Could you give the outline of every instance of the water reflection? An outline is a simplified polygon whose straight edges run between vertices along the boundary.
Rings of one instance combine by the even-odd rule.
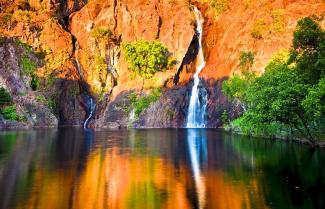
[[[207,159],[207,147],[206,130],[204,129],[187,129],[187,141],[190,158],[193,175],[195,183],[196,191],[197,192],[199,208],[203,208],[205,207],[206,195],[206,189],[205,180],[201,170],[204,164],[206,163]]]
[[[164,208],[214,208],[218,209],[263,208],[324,208],[325,184],[325,155],[323,150],[313,150],[301,145],[289,144],[277,141],[251,140],[240,137],[231,137],[214,130],[205,129],[105,131],[91,132],[70,128],[70,129],[38,131],[0,132],[0,209],[19,208],[66,209],[136,208]]]

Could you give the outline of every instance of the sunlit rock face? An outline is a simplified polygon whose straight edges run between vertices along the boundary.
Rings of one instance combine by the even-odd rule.
[[[218,80],[227,77],[236,71],[240,71],[240,53],[243,51],[251,51],[255,53],[253,69],[261,74],[270,58],[281,49],[287,49],[291,46],[293,34],[298,20],[304,17],[312,15],[321,15],[325,10],[325,3],[321,0],[311,0],[289,1],[285,0],[267,1],[250,0],[250,1],[229,0],[224,10],[217,17],[207,3],[202,4],[201,1],[195,1],[204,15],[206,20],[204,28],[204,37],[203,39],[207,64],[205,68],[200,75],[206,79],[212,79]]]
[[[95,93],[97,93],[103,83],[99,81],[98,76],[90,76],[92,69],[91,63],[94,59],[94,57],[99,55],[111,61],[107,64],[114,70],[106,81],[103,89],[107,94],[114,88],[114,96],[122,91],[132,89],[140,89],[145,85],[138,81],[142,78],[134,79],[130,78],[130,72],[120,47],[120,43],[138,40],[159,40],[163,45],[167,47],[172,57],[176,59],[177,63],[173,68],[168,70],[163,73],[159,73],[152,78],[148,82],[150,86],[163,86],[168,80],[172,80],[179,68],[192,40],[194,33],[194,26],[193,15],[188,4],[184,1],[158,1],[154,0],[148,1],[133,1],[129,0],[107,1],[99,0],[90,2],[78,12],[74,13],[70,18],[70,30],[72,34],[76,39],[80,47],[78,51],[79,62],[80,62],[85,79]],[[105,43],[99,43],[92,35],[92,31],[98,28],[104,28],[111,31],[113,41],[108,41]]]

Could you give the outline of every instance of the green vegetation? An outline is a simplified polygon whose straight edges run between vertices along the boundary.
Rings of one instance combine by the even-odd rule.
[[[21,57],[20,64],[22,68],[24,74],[29,76],[33,75],[37,68],[37,65],[30,59],[28,55],[27,56],[26,54]]]
[[[27,54],[25,54],[21,57],[20,64],[21,65],[24,75],[31,77],[30,86],[34,91],[37,90],[40,84],[40,82],[38,76],[36,75],[36,71],[37,67],[36,63],[31,60]]]
[[[0,87],[0,114],[2,114],[5,119],[10,120],[18,120],[20,121],[24,119],[24,117],[18,115],[16,111],[16,107],[12,102],[12,98],[8,91],[2,87]]]
[[[214,8],[217,13],[218,14],[219,14],[226,10],[228,6],[228,2],[229,4],[228,0],[211,0],[211,3],[210,4],[212,8]]]
[[[9,93],[5,88],[1,87],[0,88],[0,106],[7,105],[11,103],[12,102],[12,98]]]
[[[264,32],[266,29],[266,25],[264,20],[262,19],[258,19],[254,24],[251,30],[251,36],[256,39],[262,39],[263,37]]]
[[[96,39],[109,39],[112,35],[113,34],[111,30],[106,28],[102,28],[98,27],[100,28],[94,28],[91,33],[92,37]]]
[[[245,71],[249,71],[252,67],[254,62],[254,52],[250,51],[242,51],[240,55],[240,66],[243,72]]]
[[[321,29],[317,22],[311,18],[307,17],[299,21],[294,36],[293,43],[293,47],[290,51],[289,56],[282,54],[274,57],[269,63],[265,69],[265,73],[258,78],[250,71],[234,76],[223,84],[223,92],[229,99],[241,102],[245,110],[244,114],[231,123],[232,128],[236,131],[251,135],[294,137],[300,137],[308,139],[314,143],[316,139],[324,137],[325,116],[325,31]]]
[[[271,15],[273,20],[272,27],[272,29],[276,32],[283,32],[285,28],[284,11],[283,9],[276,9],[278,10],[273,10]]]
[[[135,93],[130,94],[129,98],[131,103],[132,108],[135,110],[135,116],[138,117],[141,113],[143,111],[149,107],[152,103],[157,101],[160,98],[161,94],[161,89],[157,88],[158,89],[153,89],[151,93],[149,95],[140,97]]]
[[[224,110],[221,116],[221,119],[222,123],[226,125],[229,124],[229,114],[227,110]]]
[[[163,46],[160,42],[156,41],[150,41],[152,42],[146,41],[141,40],[129,43],[124,43],[122,46],[125,53],[126,59],[129,64],[129,69],[137,73],[146,78],[152,77],[155,73],[163,70],[167,68],[169,63],[169,53],[167,48]]]
[[[52,97],[48,99],[43,96],[45,95],[38,95],[36,98],[37,101],[42,103],[50,108],[53,113],[55,113],[55,112],[57,109],[57,104],[55,99],[53,95]]]
[[[9,105],[11,106],[7,106],[2,109],[1,112],[3,115],[5,119],[10,120],[18,120],[18,116],[16,112],[16,106],[14,105]]]

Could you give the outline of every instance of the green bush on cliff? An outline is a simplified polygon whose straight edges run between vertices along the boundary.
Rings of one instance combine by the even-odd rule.
[[[137,117],[146,109],[153,103],[155,102],[160,98],[161,94],[161,89],[157,88],[158,89],[153,89],[151,93],[149,95],[140,97],[136,94],[134,93],[130,94],[129,98],[131,103],[131,105],[135,112],[135,116]]]
[[[229,3],[228,0],[211,0],[211,4],[210,2],[211,7],[215,9],[217,13],[218,14],[219,14],[226,10],[228,6]]]
[[[2,87],[0,87],[0,106],[7,105],[11,103],[12,102],[12,98],[8,91],[4,88]]]
[[[110,29],[106,28],[96,27],[98,28],[94,28],[91,32],[92,37],[96,39],[107,39],[111,37],[113,33],[112,32]]]
[[[16,110],[16,106],[14,105],[10,105],[12,106],[7,106],[2,109],[1,112],[1,113],[5,119],[9,120],[13,120],[14,121],[19,119],[20,118],[17,114]]]
[[[156,41],[147,41],[142,40],[129,43],[124,43],[122,46],[125,53],[126,59],[129,65],[129,69],[137,73],[146,78],[152,77],[155,73],[163,70],[167,68],[169,63],[169,53],[167,48],[163,46],[160,42]]]
[[[254,63],[254,59],[255,55],[254,52],[250,51],[242,51],[240,55],[240,66],[242,70],[243,71],[247,71],[251,70],[252,67]]]
[[[263,35],[266,29],[266,24],[264,20],[265,19],[258,19],[254,24],[251,30],[251,36],[256,39],[262,39],[263,37]]]

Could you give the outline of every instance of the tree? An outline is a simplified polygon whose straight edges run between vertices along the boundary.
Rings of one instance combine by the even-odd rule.
[[[146,41],[141,40],[129,43],[124,43],[122,46],[124,50],[127,62],[129,63],[129,69],[137,73],[146,78],[152,77],[156,72],[164,70],[168,67],[168,63],[169,53],[167,48],[163,46],[160,42],[156,41],[150,41],[152,42]]]
[[[296,63],[296,69],[302,77],[304,77],[305,82],[312,84],[318,83],[319,79],[325,76],[325,32],[313,18],[309,17],[306,17],[298,21],[297,27],[294,33],[293,44],[293,49],[292,47],[290,58],[288,62],[289,64]]]

